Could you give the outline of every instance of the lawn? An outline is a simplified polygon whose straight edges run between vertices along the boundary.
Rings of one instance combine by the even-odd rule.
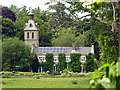
[[[38,79],[32,78],[3,78],[2,81],[2,88],[89,88],[89,79],[91,78],[86,77],[88,78],[84,77],[85,78],[80,77],[82,78],[42,78]]]

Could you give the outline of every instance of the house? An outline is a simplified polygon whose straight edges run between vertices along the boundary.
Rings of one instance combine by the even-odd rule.
[[[79,53],[81,54],[80,61],[82,64],[83,65],[85,63],[86,58],[85,56],[90,53],[94,53],[94,48],[93,44],[91,47],[76,47],[74,42],[72,45],[72,47],[39,47],[39,31],[37,27],[37,23],[35,23],[34,18],[34,13],[32,12],[32,8],[29,14],[30,19],[29,19],[27,24],[26,22],[26,26],[24,30],[24,39],[25,43],[30,45],[32,48],[32,52],[35,52],[37,56],[40,63],[43,62],[47,61],[45,59],[45,54],[48,53],[53,53],[54,55],[54,68],[55,72],[57,70],[56,68],[56,64],[58,64],[59,63],[58,58],[58,54],[61,53],[65,53],[66,57],[66,61],[67,63],[70,62],[70,54],[73,53]],[[42,73],[43,70],[41,66],[39,71],[41,71]],[[82,71],[83,73],[83,66],[82,67],[81,65]],[[69,68],[68,66],[67,64],[67,68]]]

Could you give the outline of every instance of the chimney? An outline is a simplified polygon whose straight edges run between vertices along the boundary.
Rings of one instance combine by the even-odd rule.
[[[70,53],[74,53],[75,51],[75,43],[72,43],[72,52]]]
[[[72,50],[75,50],[75,43],[72,43]]]
[[[94,53],[94,45],[92,45],[91,49],[91,53],[95,54]]]

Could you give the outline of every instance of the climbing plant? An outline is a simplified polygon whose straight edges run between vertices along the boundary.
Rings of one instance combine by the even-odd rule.
[[[70,58],[71,60],[69,64],[70,65],[70,69],[74,72],[80,72],[81,70],[81,66],[80,68],[81,64],[80,59],[81,54],[70,54]]]
[[[65,53],[60,53],[62,54],[58,54],[58,64],[57,68],[58,72],[59,72],[65,69],[66,67],[67,69],[66,57],[65,58]]]

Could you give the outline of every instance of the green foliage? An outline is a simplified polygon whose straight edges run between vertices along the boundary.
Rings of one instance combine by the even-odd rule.
[[[56,30],[58,31],[54,34],[56,35],[53,35],[54,39],[53,37],[52,43],[54,46],[58,46],[67,47],[67,46],[71,47],[73,42],[75,42],[75,34],[73,32],[72,28],[64,29],[66,28],[60,28]]]
[[[44,64],[44,70],[46,71],[50,71],[51,74],[53,71],[53,64],[54,66],[53,58],[53,54],[51,53],[47,53],[45,57],[46,62]]]
[[[96,67],[95,67],[94,54],[90,53],[87,55],[86,56],[86,60],[84,66],[86,72],[93,72],[94,71]]]
[[[12,23],[12,20],[7,18],[3,18],[2,21],[2,37],[3,39],[8,37],[12,37],[16,36],[17,31],[15,25],[13,21]]]
[[[30,66],[30,63],[29,58],[31,54],[30,49],[30,47],[26,45],[23,41],[21,41],[17,38],[7,38],[9,39],[4,39],[2,43],[2,66],[3,70],[10,70],[14,71],[12,70],[18,71],[16,70],[24,71],[28,71]]]
[[[29,58],[30,63],[30,67],[33,72],[38,72],[38,69],[40,65],[39,64],[38,58],[37,57],[35,53],[31,53],[30,57]]]
[[[39,79],[40,79],[40,76],[37,76],[34,78]]]
[[[48,17],[49,16],[48,21],[49,25],[53,28],[51,29],[55,29],[60,25],[61,25],[65,22],[69,22],[67,21],[72,22],[73,20],[72,19],[72,15],[70,15],[70,8],[68,8],[65,4],[58,2],[56,3],[58,4],[51,5],[50,4],[48,9],[50,10],[48,11],[53,10],[56,12],[49,12],[49,13]],[[63,27],[68,28],[69,27],[73,24],[71,23],[67,23],[64,25],[60,27]]]
[[[98,39],[100,50],[100,59],[106,63],[107,62],[112,63],[113,61],[117,61],[118,55],[118,43],[116,39],[118,38],[113,34],[111,33],[104,33],[101,35],[99,35]]]
[[[14,23],[16,19],[16,17],[15,13],[8,8],[7,7],[3,7],[1,8],[0,6],[0,8],[2,12],[1,16],[4,18],[8,18],[12,20]]]
[[[67,68],[66,58],[64,53],[60,54],[58,54],[58,62],[59,60],[57,67],[58,72],[59,72],[65,69],[66,68]]]
[[[69,63],[70,67],[73,72],[80,72],[81,70],[80,66],[81,66],[80,58],[81,54],[70,54],[70,57],[71,61]]]
[[[114,61],[112,64],[107,63],[100,67],[97,71],[97,68],[94,73],[91,75],[90,88],[105,88],[103,89],[108,88],[116,88],[116,90],[119,90],[120,89],[119,85],[120,87],[120,75],[118,71],[119,71],[119,66],[120,62],[117,62],[115,65]],[[100,73],[103,72],[103,74]]]

